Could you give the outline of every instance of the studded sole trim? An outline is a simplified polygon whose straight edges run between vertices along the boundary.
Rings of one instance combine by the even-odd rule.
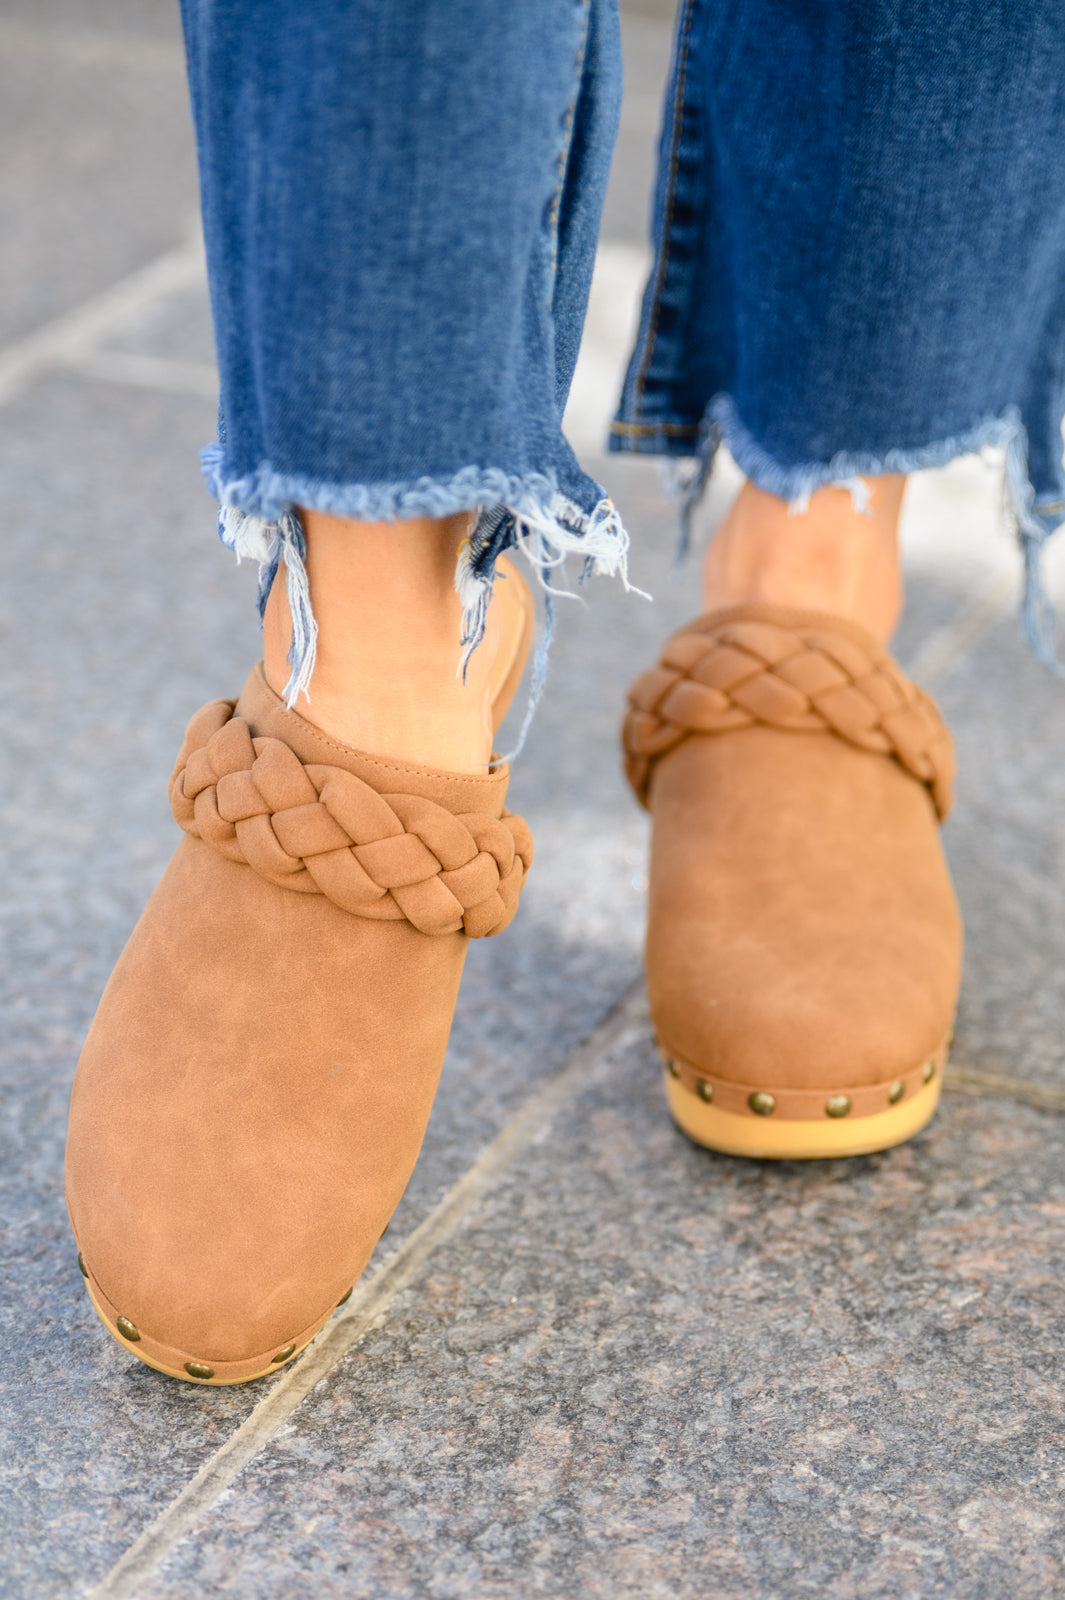
[[[228,1386],[248,1382],[280,1371],[308,1345],[333,1313],[335,1306],[288,1346],[283,1346],[283,1359],[262,1355],[240,1362],[198,1362],[141,1334],[135,1339],[124,1336],[119,1329],[119,1317],[86,1267],[82,1266],[89,1298],[103,1325],[123,1350],[154,1370],[181,1381],[199,1386]],[[201,1366],[211,1376],[202,1376],[186,1370],[185,1360],[194,1366]]]
[[[209,1378],[197,1378],[183,1370],[178,1370],[142,1352],[137,1345],[126,1340],[111,1324],[99,1305],[90,1284],[88,1291],[90,1299],[106,1329],[127,1354],[133,1355],[144,1364],[156,1371],[168,1376],[196,1386],[232,1386],[248,1382],[280,1371],[286,1363],[269,1363],[265,1366],[239,1377],[213,1376]],[[307,1340],[304,1344],[295,1348],[287,1360],[293,1360],[311,1341]]]
[[[718,1109],[752,1117],[775,1116],[775,1120],[823,1122],[828,1119],[867,1117],[895,1106],[903,1099],[910,1101],[945,1068],[951,1039],[948,1035],[939,1048],[908,1072],[882,1083],[800,1090],[759,1084],[744,1084],[708,1073],[676,1053],[672,1053],[660,1038],[659,1046],[667,1073],[684,1088]]]
[[[889,1108],[864,1115],[824,1115],[817,1120],[782,1116],[776,1113],[756,1114],[736,1112],[704,1101],[665,1069],[662,1076],[669,1108],[680,1129],[698,1144],[721,1153],[758,1159],[821,1159],[868,1154],[893,1147],[910,1139],[930,1121],[938,1105],[942,1081],[941,1070],[917,1091]]]

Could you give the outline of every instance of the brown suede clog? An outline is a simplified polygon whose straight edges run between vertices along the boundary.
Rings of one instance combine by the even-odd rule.
[[[533,852],[528,828],[506,810],[507,768],[466,776],[360,753],[331,739],[281,703],[259,668],[254,669],[238,702],[216,701],[192,718],[171,784],[172,808],[186,834],[115,967],[81,1056],[73,1090],[67,1156],[67,1198],[82,1271],[102,1322],[129,1352],[169,1375],[207,1384],[237,1383],[276,1370],[310,1341],[362,1272],[410,1178],[433,1102],[469,938],[497,934],[513,917]],[[502,665],[497,686],[497,722],[517,682],[528,641],[531,601],[520,580],[507,602],[519,641]]]
[[[632,685],[623,733],[628,778],[653,817],[646,963],[650,1008],[664,1062],[668,1104],[682,1129],[704,1146],[732,1154],[776,1158],[848,1155],[883,1149],[913,1136],[932,1116],[938,1100],[960,983],[962,926],[937,830],[951,803],[952,741],[932,701],[905,677],[888,653],[859,627],[836,617],[750,604],[704,615],[673,636],[657,665]]]

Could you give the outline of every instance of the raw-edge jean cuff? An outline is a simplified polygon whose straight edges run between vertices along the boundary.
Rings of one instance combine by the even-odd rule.
[[[307,701],[316,659],[317,633],[305,565],[306,541],[296,505],[372,523],[471,513],[470,531],[460,548],[454,584],[463,606],[458,670],[463,673],[472,653],[483,637],[499,554],[512,548],[528,560],[545,595],[545,624],[535,658],[525,718],[515,748],[501,759],[511,759],[522,747],[544,685],[553,624],[553,598],[573,593],[557,581],[569,556],[581,560],[580,581],[593,574],[619,577],[627,591],[629,535],[613,502],[604,496],[587,512],[562,492],[551,474],[511,475],[500,469],[465,467],[445,481],[427,477],[399,483],[335,485],[273,472],[268,466],[244,478],[229,478],[221,445],[213,444],[200,453],[204,477],[219,506],[218,528],[221,540],[240,560],[255,559],[259,568],[258,598],[260,621],[281,561],[285,562],[287,598],[292,619],[292,640],[288,657],[290,676],[282,696],[290,709],[302,694]]]
[[[879,455],[867,452],[839,452],[828,461],[783,466],[759,444],[743,423],[730,395],[718,394],[707,407],[693,451],[696,466],[679,484],[680,508],[679,554],[683,556],[690,546],[693,515],[705,493],[718,449],[724,444],[740,469],[754,485],[786,501],[794,512],[804,512],[814,491],[828,485],[849,488],[856,511],[868,511],[870,492],[866,477],[890,474],[906,474],[944,466],[958,457],[995,448],[1004,452],[1006,512],[1015,525],[1024,558],[1024,586],[1019,620],[1022,635],[1036,657],[1058,675],[1065,676],[1065,668],[1056,655],[1054,614],[1042,578],[1042,549],[1047,539],[1061,525],[1065,502],[1038,502],[1028,471],[1028,436],[1018,407],[1010,405],[1000,415],[984,417],[963,433],[911,449],[891,449]],[[677,446],[671,442],[666,448],[673,455]]]

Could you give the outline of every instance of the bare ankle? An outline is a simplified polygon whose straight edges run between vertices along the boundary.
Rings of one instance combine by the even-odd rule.
[[[868,511],[855,510],[849,490],[830,486],[813,493],[807,510],[792,514],[786,502],[746,483],[710,544],[704,567],[704,602],[708,610],[750,601],[828,612],[857,621],[885,643],[897,623],[902,604],[902,583],[898,557],[897,530],[905,479],[894,475],[866,479],[871,493]]]
[[[307,698],[296,707],[300,715],[343,743],[397,759],[455,771],[484,770],[492,753],[488,682],[500,630],[491,607],[484,641],[473,654],[465,677],[459,676],[461,607],[453,582],[459,547],[468,530],[469,515],[373,525],[313,512],[301,512],[307,543],[307,573],[318,630],[317,659]],[[271,591],[264,620],[264,656],[267,681],[279,693],[287,680],[291,625],[282,569]]]

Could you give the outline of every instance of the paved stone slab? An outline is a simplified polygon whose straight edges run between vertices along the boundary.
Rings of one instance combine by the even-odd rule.
[[[902,1150],[845,1164],[759,1165],[713,1157],[691,1145],[666,1122],[652,1050],[638,1040],[612,1060],[387,1316],[386,1324],[349,1355],[138,1595],[150,1600],[217,1592],[247,1597],[306,1588],[324,1596],[364,1597],[685,1596],[1000,1597],[1056,1594],[1064,1581],[1065,1387],[1061,1369],[1065,1122],[1030,1109],[950,1098],[930,1132]]]
[[[0,735],[15,781],[1,802],[6,853],[0,989],[6,1016],[4,1128],[5,1306],[0,1334],[0,1369],[8,1403],[1,1475],[18,1490],[1,1501],[0,1523],[21,1564],[9,1577],[20,1593],[62,1593],[99,1575],[251,1408],[256,1391],[189,1391],[154,1376],[105,1337],[85,1299],[62,1209],[61,1154],[67,1090],[80,1041],[107,973],[176,839],[164,787],[185,720],[202,701],[237,689],[258,647],[252,612],[253,572],[238,572],[214,539],[212,510],[195,471],[195,449],[210,432],[206,403],[54,378],[26,396],[0,435],[0,475],[34,540],[4,548],[4,643],[20,689],[0,703]],[[545,762],[544,782],[529,782],[530,816],[547,843],[521,939],[497,940],[474,950],[436,1116],[418,1172],[390,1234],[390,1244],[417,1223],[635,974],[640,936],[642,821],[618,783],[614,735],[617,670],[576,718],[561,698],[543,733],[565,760]],[[585,891],[572,895],[573,865],[588,831]],[[589,725],[596,730],[596,759],[575,759]],[[61,445],[67,453],[61,473],[50,470]],[[580,793],[580,805],[567,815],[566,794]]]
[[[44,383],[4,413],[0,437],[0,477],[21,537],[4,541],[0,596],[7,690],[0,700],[0,740],[8,776],[0,803],[5,858],[0,992],[5,1020],[2,1083],[3,1294],[0,1315],[0,1546],[7,1593],[36,1596],[81,1593],[254,1403],[240,1391],[201,1392],[163,1384],[102,1337],[76,1268],[62,1197],[62,1146],[69,1081],[80,1042],[107,973],[173,843],[163,782],[186,712],[255,647],[248,580],[240,584],[211,539],[212,509],[191,468],[211,410],[205,404],[69,382]]]
[[[183,363],[196,363],[214,369],[214,342],[205,285],[156,302],[102,343],[103,351],[158,357]],[[218,393],[216,387],[213,395],[207,396],[213,401]]]
[[[5,593],[7,640],[25,689],[0,712],[20,780],[5,818],[12,855],[7,985],[14,1026],[5,1068],[9,1082],[6,1216],[13,1219],[5,1273],[12,1289],[2,1347],[13,1428],[5,1453],[11,1545],[22,1553],[21,1593],[61,1593],[100,1574],[249,1411],[255,1392],[189,1392],[155,1378],[106,1340],[81,1294],[63,1217],[59,1173],[66,1082],[99,987],[173,841],[163,785],[188,708],[235,684],[255,648],[250,573],[236,573],[213,541],[211,509],[193,471],[194,450],[211,431],[207,404],[63,378],[40,386],[10,415],[0,451],[0,475],[14,487],[23,524],[46,533],[25,550],[8,547]],[[633,575],[656,594],[654,606],[600,584],[587,611],[561,603],[551,688],[517,772],[515,795],[534,823],[540,854],[518,934],[473,948],[440,1100],[422,1162],[386,1243],[390,1250],[420,1219],[638,969],[645,824],[619,780],[615,733],[623,684],[698,603],[695,573],[672,579],[672,519],[652,464],[617,461],[602,464],[636,536]],[[907,625],[913,648],[957,613],[966,582],[950,569],[917,587]],[[987,749],[989,718],[999,739],[1023,738],[1008,704],[992,703],[968,724],[973,751]],[[1050,705],[1061,690],[1024,660],[1006,623],[993,645]],[[962,870],[963,895],[987,873],[979,819]],[[1008,985],[1028,958],[1016,943],[994,962]],[[668,1458],[673,1422],[668,1414],[647,1421]],[[61,442],[81,441],[57,476],[47,470]],[[982,937],[976,941],[973,999],[983,994]],[[315,1440],[318,1420],[297,1415],[299,1437]],[[27,1329],[46,1335],[27,1358]],[[1003,682],[976,671],[975,690]],[[1013,823],[1020,839],[1033,819],[1025,814]],[[569,1181],[561,1167],[546,1191]]]
[[[196,215],[197,193],[176,4],[108,4],[104,7],[25,0],[5,6],[0,22],[0,140],[6,155],[0,173],[0,205],[4,218],[3,248],[0,252],[0,341],[23,335],[166,250]]]
[[[1065,1086],[1065,978],[1065,924],[1060,907],[1065,871],[1065,686],[1026,654],[1010,621],[999,624],[939,687],[945,711],[957,734],[961,762],[958,810],[946,836],[967,926],[967,968],[955,1047],[957,1062],[991,1073],[1011,1073],[1043,1083]]]
[[[655,166],[655,156],[662,115],[662,91],[669,64],[674,7],[673,0],[661,4],[626,4],[621,12],[624,67],[624,113],[615,152],[604,215],[603,236],[642,245],[648,235],[651,191]]]
[[[164,786],[186,716],[201,701],[236,688],[256,650],[251,572],[237,572],[214,540],[212,509],[198,481],[194,456],[214,420],[205,403],[55,377],[10,409],[0,441],[0,476],[33,540],[6,546],[2,605],[5,643],[20,689],[0,706],[0,732],[16,782],[4,798],[7,891],[3,915],[6,957],[0,978],[6,1004],[4,1195],[6,1308],[0,1342],[8,1407],[2,1472],[13,1492],[3,1499],[8,1550],[18,1553],[7,1578],[19,1593],[65,1593],[98,1577],[251,1408],[256,1391],[191,1392],[153,1376],[106,1338],[83,1297],[60,1195],[62,1134],[70,1073],[99,990],[175,839]],[[618,782],[614,727],[625,663],[616,663],[577,716],[561,696],[535,737],[551,758],[522,760],[534,826],[547,841],[521,939],[496,941],[473,952],[440,1101],[417,1177],[389,1236],[390,1245],[418,1221],[638,970],[643,821]],[[586,839],[586,892],[572,896],[573,862]],[[586,622],[613,632],[613,615],[594,608]]]
[[[108,970],[174,842],[164,784],[187,714],[206,698],[235,689],[258,648],[250,608],[252,573],[237,574],[214,542],[211,509],[197,478],[194,452],[214,432],[212,403],[56,376],[4,411],[0,464],[11,519],[24,535],[5,546],[1,622],[18,689],[5,695],[0,724],[14,780],[1,801],[8,866],[3,922],[4,1079],[4,1308],[0,1345],[7,1402],[3,1452],[5,1580],[13,1593],[75,1593],[90,1584],[252,1407],[256,1391],[192,1392],[158,1380],[104,1337],[81,1291],[62,1209],[61,1155],[67,1086],[81,1038]],[[8,85],[4,104],[19,123],[21,165],[7,173],[9,208],[20,226],[6,235],[8,338],[53,316],[175,244],[196,196],[174,17],[149,6],[108,6],[103,30],[52,1],[0,18]],[[472,965],[440,1106],[420,1172],[389,1239],[415,1224],[634,973],[640,910],[628,852],[622,934],[590,885],[585,905],[611,933],[601,959],[579,916],[563,934],[555,911],[559,886],[545,875],[543,932],[499,945]],[[193,291],[155,306],[106,341],[109,350],[204,362],[211,357],[205,295]]]
[[[737,1595],[775,1593],[796,1574],[797,1593],[1008,1596],[1055,1592],[1061,1543],[1053,1496],[1060,1477],[1058,1120],[1015,1106],[955,1100],[928,1139],[875,1163],[770,1172],[700,1156],[665,1124],[645,1044],[636,1043],[444,1253],[371,1341],[352,1354],[151,1590],[353,1594],[689,1593],[701,1559]],[[256,652],[251,571],[236,573],[216,542],[194,455],[213,430],[212,401],[54,375],[0,412],[0,475],[7,507],[0,622],[9,676],[0,709],[5,900],[0,912],[2,1254],[0,1524],[6,1591],[20,1598],[84,1593],[245,1417],[262,1390],[196,1391],[159,1379],[105,1338],[83,1294],[62,1212],[61,1149],[68,1078],[101,985],[175,839],[164,784],[188,712],[238,685]],[[515,932],[472,949],[440,1097],[418,1171],[382,1250],[395,1249],[639,970],[646,823],[619,781],[615,733],[624,685],[698,604],[695,570],[671,578],[672,516],[653,463],[598,456],[640,284],[645,187],[669,25],[657,0],[628,8],[629,102],[571,431],[634,531],[632,571],[655,605],[597,584],[588,611],[561,601],[549,692],[517,769],[513,794],[537,833],[538,864]],[[915,583],[899,646],[908,661],[939,640],[940,692],[962,746],[962,799],[949,838],[970,923],[970,957],[957,1050],[961,1062],[1058,1084],[1060,780],[1053,767],[1063,690],[1025,659],[1007,622],[965,655],[958,617],[1016,559],[995,523],[993,486],[970,463],[932,480],[914,496],[906,542]],[[6,235],[0,338],[21,332],[175,245],[196,200],[174,13],[168,5],[112,0],[89,19],[77,0],[16,0],[0,20],[0,121],[18,119],[20,160],[0,177],[15,223]],[[194,290],[155,306],[107,340],[108,350],[202,364],[211,356],[205,295]],[[721,472],[704,516],[711,526],[736,480]]]

